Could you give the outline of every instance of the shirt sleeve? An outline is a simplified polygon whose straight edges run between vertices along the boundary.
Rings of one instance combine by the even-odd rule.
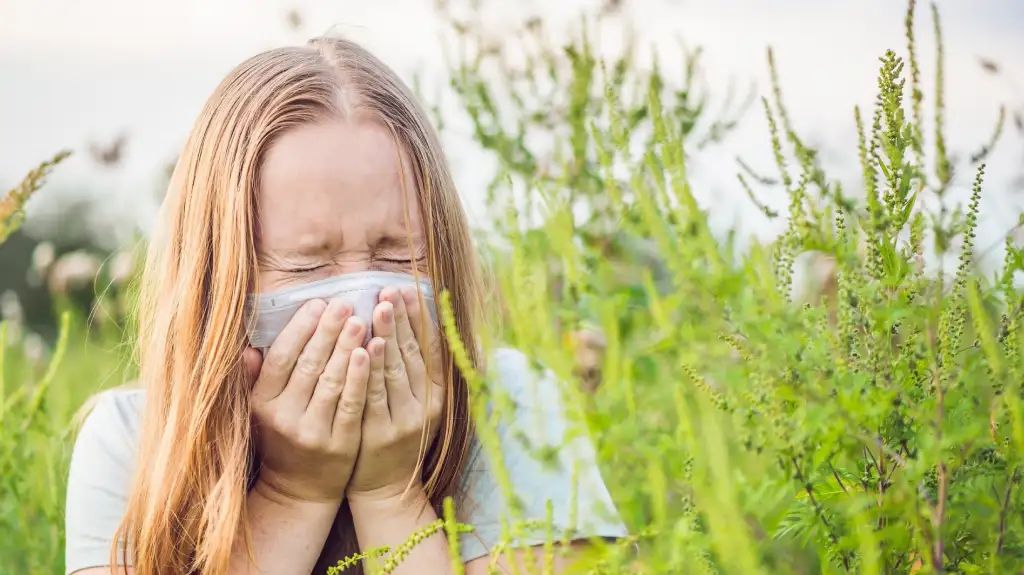
[[[93,409],[85,419],[77,437],[71,459],[66,498],[65,519],[66,534],[65,573],[70,574],[83,569],[110,565],[112,541],[126,510],[127,495],[134,465],[139,412],[138,400],[142,395],[137,392],[110,391],[99,396]],[[116,560],[121,561],[121,553],[119,549]]]
[[[516,351],[506,349],[496,353],[489,368],[494,371],[499,389],[507,393],[512,413],[504,413],[497,429],[501,447],[501,461],[508,476],[511,501],[498,480],[497,466],[477,442],[467,465],[465,499],[461,506],[463,521],[473,526],[475,531],[463,535],[460,541],[460,552],[464,562],[488,555],[501,540],[503,517],[510,527],[515,523],[534,523],[534,527],[525,529],[510,544],[515,547],[541,545],[547,540],[547,507],[550,501],[553,535],[556,542],[569,532],[569,539],[616,538],[628,535],[597,466],[595,450],[582,424],[574,422],[567,414],[559,383],[552,373],[535,370],[525,356]]]

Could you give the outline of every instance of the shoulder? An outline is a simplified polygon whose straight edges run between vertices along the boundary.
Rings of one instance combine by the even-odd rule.
[[[532,419],[542,418],[546,421],[558,423],[579,414],[568,408],[573,405],[572,396],[580,390],[568,387],[568,382],[561,380],[554,372],[517,349],[502,347],[492,352],[487,368],[487,384],[490,400],[489,411],[497,411],[497,418],[512,426],[521,425]],[[554,441],[560,441],[560,436],[556,433],[549,438]]]
[[[487,368],[488,391],[490,400],[488,410],[499,434],[505,459],[514,464],[525,458],[539,455],[538,450],[545,450],[552,456],[551,448],[557,448],[563,454],[583,446],[570,440],[587,429],[581,411],[572,409],[577,404],[571,398],[580,391],[567,386],[571,383],[560,379],[553,371],[515,348],[501,347],[492,352]]]
[[[491,353],[486,371],[487,379],[492,386],[491,391],[505,394],[521,407],[543,405],[543,399],[559,398],[559,382],[552,372],[517,349],[502,346]]]
[[[118,389],[101,393],[88,402],[84,409],[88,411],[78,432],[70,463],[65,510],[66,540],[65,560],[67,573],[86,568],[109,565],[112,542],[126,508],[128,492],[134,471],[142,411],[144,406],[144,391],[135,389]]]
[[[123,432],[134,433],[138,431],[145,402],[145,391],[140,388],[117,388],[101,392],[86,402],[83,408],[85,413],[80,434],[84,433],[88,430],[117,430]]]
[[[129,464],[136,450],[146,392],[140,389],[116,389],[103,392],[92,398],[83,408],[86,414],[79,429],[72,458],[72,462],[91,463],[96,458],[116,463],[120,466]]]
[[[478,435],[465,475],[464,518],[475,529],[462,540],[462,556],[466,561],[485,555],[499,542],[503,518],[520,525],[545,523],[550,514],[554,533],[575,533],[577,537],[620,537],[626,534],[601,475],[585,423],[571,408],[573,391],[551,371],[516,349],[500,348],[488,357],[487,372],[490,421],[477,421]],[[545,529],[526,529],[515,541],[520,545],[536,545],[545,542]],[[485,434],[497,444],[487,445]]]

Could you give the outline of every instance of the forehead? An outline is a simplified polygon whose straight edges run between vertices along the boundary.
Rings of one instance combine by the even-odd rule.
[[[262,162],[257,197],[259,208],[259,248],[263,252],[369,250],[384,242],[422,236],[415,181],[409,155],[398,144],[387,127],[377,121],[365,120],[326,120],[289,129],[270,146]]]

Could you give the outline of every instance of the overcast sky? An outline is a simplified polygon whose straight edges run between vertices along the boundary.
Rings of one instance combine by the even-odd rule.
[[[88,141],[110,139],[123,130],[131,136],[125,164],[115,172],[95,167],[83,152],[59,172],[50,193],[42,195],[32,211],[44,214],[60,200],[56,193],[85,195],[102,203],[104,228],[126,233],[151,221],[160,169],[173,157],[206,97],[233,65],[259,50],[299,40],[285,25],[285,14],[294,7],[304,15],[304,37],[333,29],[365,43],[408,79],[415,69],[440,82],[445,72],[432,0],[88,0],[0,0],[0,186],[8,186],[33,165],[62,147],[83,148]],[[660,53],[671,58],[676,34],[706,50],[707,80],[713,90],[723,91],[730,78],[765,85],[765,47],[773,45],[793,119],[799,131],[828,147],[825,160],[836,176],[857,180],[853,105],[868,106],[873,101],[878,58],[888,47],[903,53],[903,2],[895,0],[635,0],[626,3],[643,40],[661,46]],[[1021,106],[1024,93],[1024,0],[940,0],[947,54],[948,137],[956,151],[969,152],[989,135],[1001,103]],[[719,222],[740,221],[747,232],[771,232],[747,206],[735,181],[735,156],[740,153],[758,167],[772,167],[763,114],[755,107],[726,144],[703,155],[695,178],[700,194]],[[1023,138],[1007,137],[989,162],[987,194],[982,205],[982,241],[1009,228],[1021,210],[1024,194],[1009,193],[1009,182],[1024,170]],[[485,17],[497,34],[507,22],[540,13],[551,30],[565,29],[576,21],[580,6],[597,4],[591,0],[489,0]],[[489,174],[465,134],[455,131],[445,137],[463,197],[471,210],[480,210],[481,186]],[[928,3],[920,3],[917,31],[926,82],[931,80],[934,57]],[[985,74],[976,63],[979,56],[997,59],[1004,68],[1001,78]]]

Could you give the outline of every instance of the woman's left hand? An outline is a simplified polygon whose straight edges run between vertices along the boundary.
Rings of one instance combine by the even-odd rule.
[[[415,475],[414,487],[419,484],[423,451],[430,447],[437,432],[444,402],[443,372],[440,335],[431,318],[421,306],[415,288],[400,290],[389,287],[382,291],[373,315],[373,337],[366,347],[370,357],[370,373],[363,419],[361,444],[354,471],[347,488],[349,498],[384,500],[403,495]],[[429,419],[426,442],[421,443],[423,428]]]

